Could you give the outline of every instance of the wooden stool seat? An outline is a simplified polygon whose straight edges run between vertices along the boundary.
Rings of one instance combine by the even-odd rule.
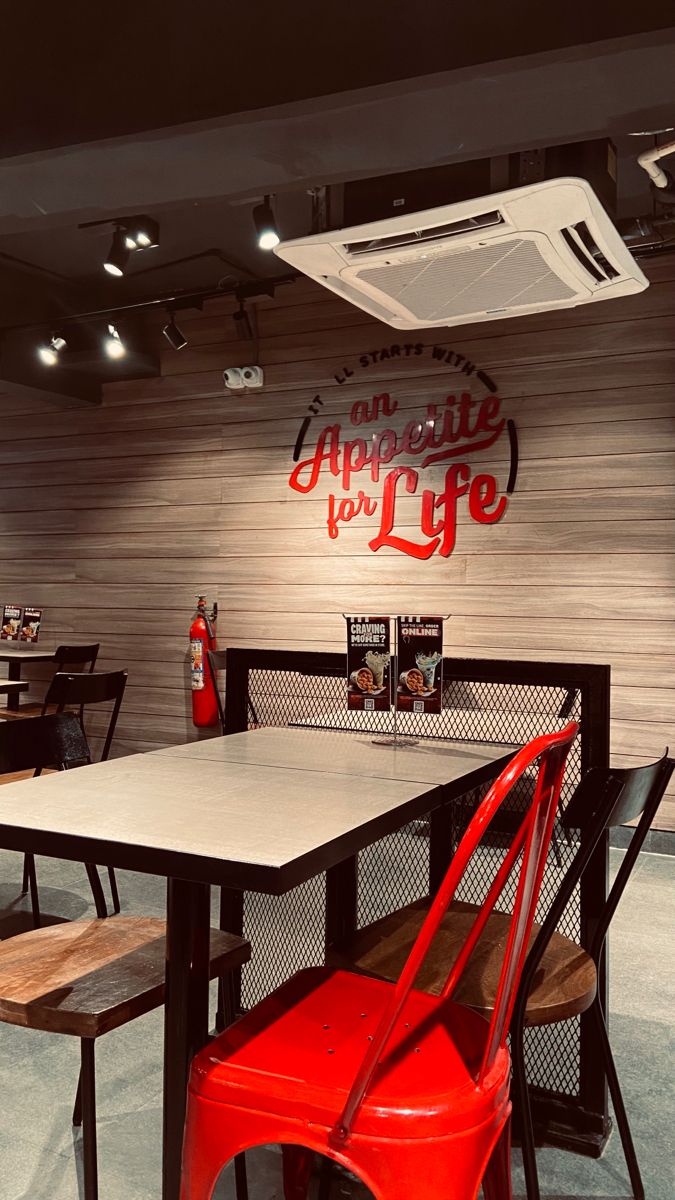
[[[526,1025],[541,1025],[562,1021],[586,1011],[592,1005],[596,992],[596,968],[592,959],[581,947],[558,933],[554,933],[543,955],[527,1002]],[[422,900],[406,906],[357,932],[349,941],[329,949],[326,960],[328,965],[396,981],[415,941],[428,910],[428,901]],[[499,976],[512,916],[495,910],[491,915],[461,978],[452,999],[488,1016],[492,1013]],[[415,985],[433,994],[439,994],[479,910],[478,906],[456,902],[447,910]],[[540,930],[535,923],[530,938],[530,946]]]
[[[8,720],[31,718],[43,715],[43,707],[42,703],[36,702],[28,702],[24,703],[20,703],[17,708],[12,709],[8,708],[4,708],[0,709],[0,718]],[[56,710],[56,705],[50,705],[45,708],[45,715],[54,713]],[[21,685],[22,690],[26,690],[28,686],[26,683]]]
[[[11,1024],[93,1039],[161,1005],[164,1000],[165,946],[165,922],[160,919],[115,916],[107,919],[80,920],[33,930],[0,943],[0,1020]],[[250,944],[233,934],[212,929],[210,941],[210,979],[216,978],[244,964],[250,956]]]

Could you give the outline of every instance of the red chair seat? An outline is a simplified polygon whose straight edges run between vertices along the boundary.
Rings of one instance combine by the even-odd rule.
[[[342,971],[317,968],[300,972],[204,1049],[193,1061],[190,1089],[201,1098],[247,1109],[298,1118],[330,1129],[337,1121],[393,984]],[[410,992],[383,1059],[357,1117],[353,1133],[391,1138],[412,1137],[411,1110],[415,1111],[414,1138],[437,1137],[480,1125],[508,1100],[509,1055],[502,1049],[482,1090],[475,1083],[489,1026],[483,1017],[455,1003],[417,991]]]

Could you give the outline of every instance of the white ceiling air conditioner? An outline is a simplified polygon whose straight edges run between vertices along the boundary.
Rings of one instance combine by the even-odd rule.
[[[639,292],[649,284],[587,181],[566,176],[437,208],[283,242],[274,251],[288,263],[362,309],[398,329],[457,325],[570,307]]]

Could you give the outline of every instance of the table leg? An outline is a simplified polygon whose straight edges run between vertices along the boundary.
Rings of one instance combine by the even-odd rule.
[[[205,884],[169,879],[167,892],[166,976],[164,1054],[163,1168],[162,1200],[179,1200],[183,1134],[186,1108],[188,1075],[192,1058],[208,1039],[208,1003],[210,900],[210,887]]]
[[[8,674],[7,676],[10,681],[20,681],[21,675],[21,663],[18,661],[10,661],[8,664]],[[17,692],[16,694],[9,694],[7,698],[7,709],[14,711],[18,711],[20,704],[20,696]]]
[[[325,937],[326,945],[337,944],[351,936],[356,931],[357,915],[358,862],[357,856],[353,856],[330,868],[326,873],[326,916]]]
[[[448,801],[433,810],[430,815],[429,868],[429,892],[431,896],[435,896],[444,878],[449,866],[453,855],[454,815],[454,801]]]

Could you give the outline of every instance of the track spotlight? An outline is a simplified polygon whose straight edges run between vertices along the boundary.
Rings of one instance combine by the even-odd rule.
[[[169,313],[170,321],[162,328],[162,333],[174,350],[179,350],[187,345],[187,339],[176,323],[173,314]]]
[[[253,210],[253,220],[257,235],[257,241],[260,249],[269,251],[279,244],[280,238],[269,196],[265,196],[263,204],[256,206]]]
[[[58,361],[60,353],[65,349],[67,344],[65,339],[61,335],[53,334],[48,342],[39,347],[37,351],[39,357],[43,364],[51,366],[56,365]]]
[[[107,333],[103,344],[105,352],[109,358],[118,359],[124,357],[126,353],[126,349],[118,331],[114,324],[108,324],[107,329]]]
[[[130,217],[114,221],[116,226],[110,250],[103,264],[105,270],[115,276],[123,275],[131,253],[140,250],[157,247],[159,243],[159,227],[157,221],[147,216]]]
[[[130,250],[127,244],[125,230],[119,226],[114,233],[109,253],[103,263],[104,269],[110,274],[114,276],[122,276],[129,258]]]
[[[144,215],[142,216],[129,218],[124,222],[125,244],[130,250],[139,249],[154,248],[159,245],[159,227],[157,221],[150,217]]]

